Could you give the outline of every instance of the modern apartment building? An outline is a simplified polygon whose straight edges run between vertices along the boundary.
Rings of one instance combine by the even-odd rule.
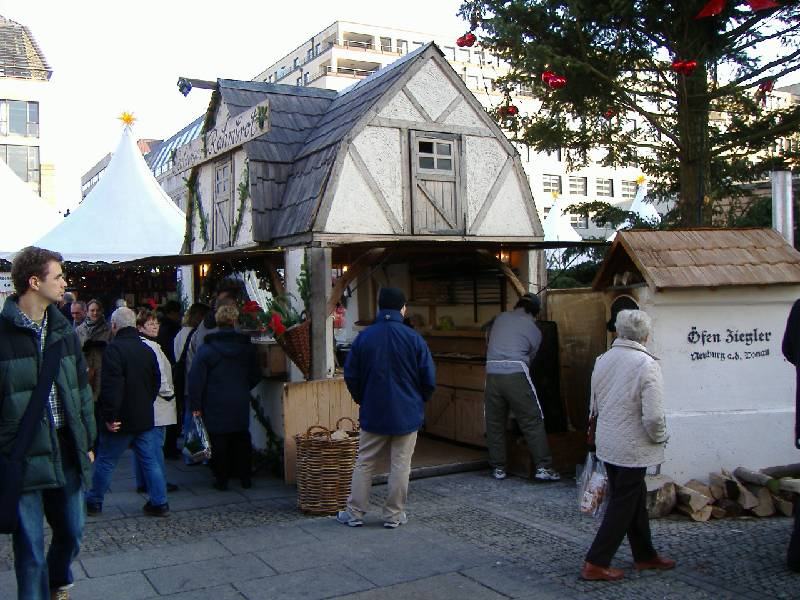
[[[499,105],[503,100],[502,93],[495,84],[497,78],[508,72],[508,66],[478,45],[459,48],[455,42],[457,34],[439,35],[345,21],[337,21],[310,38],[255,77],[256,81],[340,90],[392,63],[401,56],[430,41],[435,41],[450,64],[486,108]],[[593,164],[576,172],[569,171],[559,152],[548,154],[538,153],[521,144],[517,144],[541,218],[549,211],[556,193],[566,205],[596,200],[606,201],[625,208],[633,201],[641,171],[635,167],[611,168]],[[611,230],[597,228],[589,220],[572,214],[571,222],[583,237],[607,237]],[[526,89],[518,89],[512,96],[522,114],[538,110],[538,105]]]
[[[52,205],[55,201],[54,178],[55,174],[51,144],[53,133],[50,127],[50,79],[52,72],[42,51],[28,28],[0,15],[0,159],[5,161],[14,172],[38,194]]]

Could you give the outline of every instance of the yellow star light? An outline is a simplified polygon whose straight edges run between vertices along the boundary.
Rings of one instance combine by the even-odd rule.
[[[644,175],[640,175],[636,180],[636,181],[638,185],[642,185],[646,180],[646,178]]]
[[[122,121],[126,126],[132,126],[136,120],[136,119],[132,113],[125,111],[117,118]]]
[[[552,190],[551,195],[554,199],[557,199],[559,197],[559,193],[557,191],[553,191]]]

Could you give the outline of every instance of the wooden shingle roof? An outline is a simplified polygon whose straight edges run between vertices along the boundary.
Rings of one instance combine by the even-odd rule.
[[[593,289],[604,289],[613,285],[614,275],[626,270],[636,269],[648,284],[656,289],[800,284],[800,253],[791,246],[774,229],[694,229],[663,231],[637,230],[619,232],[593,283]]]
[[[48,80],[52,73],[44,55],[32,34],[28,28],[0,15],[0,77],[13,77],[18,78]]]

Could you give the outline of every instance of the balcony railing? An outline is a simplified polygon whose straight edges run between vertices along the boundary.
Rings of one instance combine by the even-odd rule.
[[[343,40],[342,45],[347,48],[363,50],[373,50],[374,46],[372,42],[368,42],[353,40]]]
[[[378,69],[368,70],[345,67],[340,66],[335,68],[331,66],[325,66],[325,74],[333,74],[346,75],[356,77],[366,77],[376,72]]]

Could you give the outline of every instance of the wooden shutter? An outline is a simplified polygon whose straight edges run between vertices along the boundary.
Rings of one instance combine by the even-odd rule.
[[[231,231],[233,219],[233,212],[232,189],[233,185],[232,168],[232,162],[229,157],[216,163],[215,168],[213,214],[212,218],[213,222],[213,249],[226,248],[231,246]]]

